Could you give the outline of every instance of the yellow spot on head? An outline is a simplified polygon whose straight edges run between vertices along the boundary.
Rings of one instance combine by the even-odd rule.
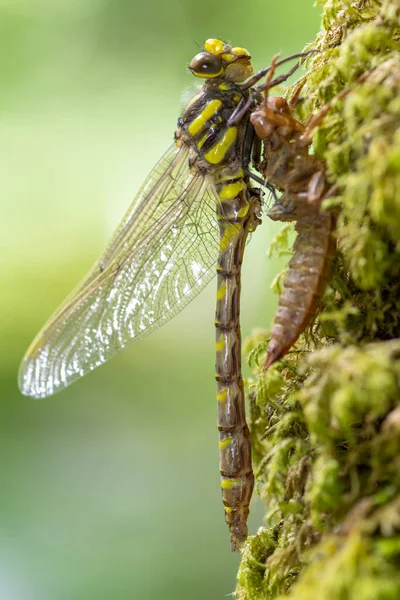
[[[208,120],[212,118],[222,105],[221,101],[217,99],[211,101],[207,104],[203,110],[191,123],[188,128],[189,133],[194,136],[202,129]]]
[[[219,90],[224,91],[228,90],[229,88],[229,86],[225,83],[221,83],[218,87]]]
[[[212,74],[210,73],[203,73],[196,71],[198,72],[193,71],[193,72],[197,77],[207,79],[211,79],[219,77],[222,73],[223,72],[223,68],[221,67],[219,71]]]
[[[221,58],[226,62],[230,63],[236,60],[237,60],[237,56],[235,56],[229,53],[223,53],[222,55],[221,53]]]
[[[237,127],[229,127],[225,132],[221,139],[206,153],[204,157],[209,163],[214,164],[218,164],[224,159],[227,152],[236,140],[237,134]]]
[[[204,43],[204,49],[208,52],[212,54],[218,55],[222,53],[225,45],[223,41],[217,39],[211,38]]]
[[[250,56],[249,52],[245,49],[241,47],[235,47],[231,49],[231,53],[237,56],[245,56],[250,57]]]
[[[229,479],[225,479],[221,480],[221,488],[224,489],[231,489],[236,485],[240,482],[239,481],[238,479],[231,478]]]

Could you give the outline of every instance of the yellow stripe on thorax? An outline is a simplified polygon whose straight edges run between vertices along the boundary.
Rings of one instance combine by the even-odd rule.
[[[188,130],[191,135],[194,136],[201,130],[209,119],[214,116],[223,103],[220,100],[216,99],[211,101],[207,104],[203,110],[192,122],[188,127]]]
[[[197,143],[197,148],[200,149],[202,149],[201,148],[207,139],[213,128],[211,127],[209,132],[205,133],[202,137]]]
[[[209,163],[213,164],[217,164],[221,162],[224,158],[227,152],[232,145],[235,141],[237,136],[237,127],[229,127],[225,132],[221,139],[203,156]]]
[[[240,167],[235,171],[234,172],[231,168],[227,168],[219,170],[218,171],[215,175],[215,181],[216,183],[220,183],[234,179],[239,179],[244,177],[244,173],[243,169]]]
[[[227,184],[222,188],[218,195],[221,200],[227,200],[236,198],[239,194],[245,187],[245,184],[243,180],[239,180],[238,182]]]
[[[185,109],[185,112],[203,95],[203,92],[201,92],[193,96],[187,105]]]

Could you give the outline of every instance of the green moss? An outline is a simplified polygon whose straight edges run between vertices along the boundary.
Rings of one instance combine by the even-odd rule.
[[[331,181],[338,184],[339,196],[325,204],[338,208],[338,254],[320,315],[285,358],[265,373],[262,366],[269,337],[260,329],[245,343],[254,377],[246,383],[250,402],[255,471],[260,495],[265,504],[265,525],[245,546],[238,576],[237,597],[243,600],[273,598],[303,600],[393,600],[400,597],[400,536],[400,352],[400,246],[400,2],[391,0],[329,0],[318,3],[323,6],[322,29],[311,46],[322,51],[309,59],[305,99],[297,110],[302,121],[332,100],[331,110],[313,134],[315,152],[326,160]],[[273,252],[287,252],[287,228],[273,243]],[[343,89],[351,90],[342,100],[335,99]]]
[[[266,502],[266,520],[268,527],[249,540],[244,552],[238,578],[237,596],[244,599],[273,598],[289,591],[292,598],[358,598],[365,583],[365,595],[372,581],[376,587],[376,598],[397,598],[400,593],[400,577],[393,578],[389,588],[377,586],[394,567],[384,564],[386,555],[400,551],[399,542],[389,543],[400,524],[400,339],[357,347],[351,346],[345,348],[337,344],[309,354],[300,374],[297,356],[290,356],[265,375],[258,366],[254,367],[256,379],[250,384],[256,471],[261,496]],[[339,581],[340,571],[351,555],[356,563],[343,572],[343,580]],[[366,581],[358,588],[353,580],[355,569],[360,569],[360,577]],[[365,564],[358,566],[357,561],[365,558]],[[391,596],[385,596],[391,589],[397,592]],[[363,536],[354,545],[360,530]],[[264,349],[257,357],[262,361]],[[312,588],[316,577],[319,585]],[[332,534],[340,530],[338,538]]]
[[[354,532],[347,536],[327,536],[307,557],[307,564],[300,582],[292,588],[290,593],[279,598],[292,598],[298,600],[347,600],[355,597],[359,600],[392,600],[399,597],[400,585],[400,572],[396,563],[399,556],[399,537],[393,547],[380,546],[381,542],[372,540],[358,532]]]

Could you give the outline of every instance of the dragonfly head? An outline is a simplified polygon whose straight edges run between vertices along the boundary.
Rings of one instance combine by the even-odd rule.
[[[204,45],[204,50],[195,56],[189,64],[189,69],[195,76],[207,79],[216,79],[238,83],[243,81],[253,74],[253,69],[251,62],[251,57],[246,49],[239,47],[233,47],[218,39],[208,39]]]

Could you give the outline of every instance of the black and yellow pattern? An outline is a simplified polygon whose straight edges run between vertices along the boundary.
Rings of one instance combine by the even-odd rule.
[[[22,393],[37,398],[54,394],[106,361],[128,345],[143,338],[176,314],[211,280],[217,264],[218,282],[216,320],[217,352],[216,366],[221,481],[226,520],[230,529],[232,549],[236,550],[247,536],[246,522],[253,485],[250,438],[245,418],[243,387],[241,375],[239,309],[241,265],[247,234],[258,225],[259,197],[250,192],[244,166],[244,147],[248,149],[249,131],[248,110],[238,111],[248,99],[249,82],[243,83],[253,73],[248,51],[211,38],[204,44],[204,50],[194,57],[189,66],[192,73],[205,81],[201,91],[191,100],[179,121],[174,143],[146,179],[106,249],[82,282],[42,329],[28,350],[20,368],[19,383]]]
[[[217,271],[216,346],[216,367],[221,483],[226,522],[230,530],[232,550],[236,550],[247,536],[247,520],[254,481],[252,466],[250,436],[245,417],[245,407],[241,367],[240,299],[241,267],[245,244],[248,232],[256,227],[259,221],[256,214],[260,199],[249,193],[246,177],[242,167],[244,142],[248,125],[247,118],[243,118],[238,124],[230,125],[229,120],[239,103],[247,100],[248,92],[241,89],[239,83],[252,74],[249,52],[242,48],[233,48],[218,40],[208,40],[205,44],[205,50],[194,58],[190,67],[195,74],[205,78],[210,74],[200,93],[189,104],[180,120],[176,135],[177,143],[183,143],[191,148],[191,165],[212,177],[219,199],[217,213],[220,231],[220,248]]]

